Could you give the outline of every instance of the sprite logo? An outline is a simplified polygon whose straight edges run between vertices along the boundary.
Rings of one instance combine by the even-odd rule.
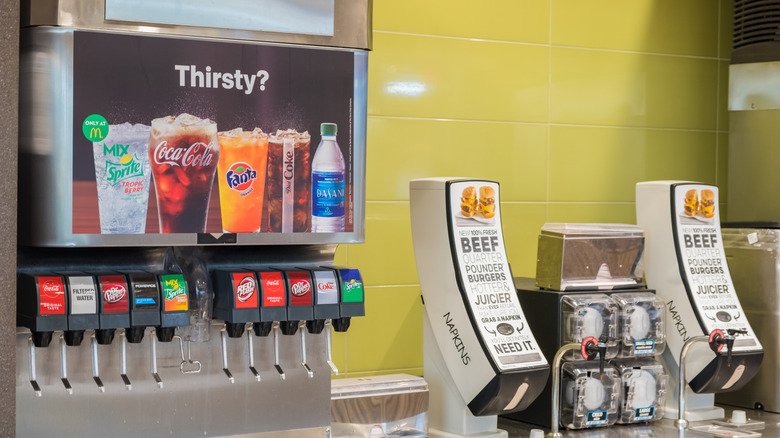
[[[164,291],[164,295],[165,299],[170,301],[181,295],[186,294],[186,289],[180,285],[179,280],[181,279],[173,277],[173,278],[164,280],[163,285]]]
[[[128,153],[128,149],[130,145],[126,145],[116,144],[110,147],[106,143],[103,146],[103,156],[107,155],[116,157],[120,157],[119,162],[106,161],[106,170],[105,175],[106,181],[112,185],[116,185],[119,182],[136,177],[143,176],[143,167],[137,155]]]
[[[257,177],[257,172],[249,164],[241,162],[236,162],[231,165],[226,174],[226,181],[229,188],[241,193],[241,196],[245,196],[252,192],[252,186],[254,181]]]

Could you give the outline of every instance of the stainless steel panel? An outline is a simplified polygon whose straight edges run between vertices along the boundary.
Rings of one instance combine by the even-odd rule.
[[[23,0],[22,5],[23,10],[22,26],[59,26],[86,29],[204,37],[312,45],[364,49],[371,49],[372,0],[333,0],[333,36],[307,35],[297,33],[265,32],[214,26],[198,26],[127,21],[106,19],[105,0]],[[212,2],[218,6],[226,20],[239,8],[234,5],[241,2],[232,1]],[[272,0],[279,5],[292,2],[282,0]],[[285,32],[293,32],[297,29],[291,28]],[[221,12],[216,10],[212,15]]]
[[[780,174],[777,170],[780,163],[780,151],[777,147],[777,140],[780,136],[780,110],[759,110],[755,111],[731,111],[729,134],[728,221],[780,221],[780,203],[775,190],[780,186]]]
[[[92,378],[91,352],[87,335],[81,346],[67,347],[68,375],[74,394],[69,396],[60,380],[60,357],[57,336],[48,348],[36,348],[38,381],[42,389],[42,397],[35,397],[29,381],[27,330],[21,328],[17,335],[16,385],[17,437],[72,436],[87,437],[191,437],[195,436],[296,437],[329,437],[330,413],[330,369],[326,362],[326,334],[306,336],[308,364],[315,373],[310,379],[301,365],[300,334],[280,337],[280,364],[287,376],[283,381],[274,368],[273,337],[259,338],[253,335],[255,364],[262,381],[256,381],[249,370],[246,338],[227,340],[229,367],[236,381],[231,385],[222,369],[219,324],[212,324],[210,343],[192,343],[192,359],[202,361],[202,372],[195,374],[180,373],[181,360],[178,342],[157,344],[158,370],[164,386],[159,390],[150,372],[151,335],[148,330],[142,343],[127,345],[127,373],[133,388],[129,392],[120,378],[120,348],[119,335],[109,346],[98,346],[100,376],[106,387],[104,394],[99,391]]]
[[[751,63],[730,65],[729,72],[729,94],[728,107],[730,111],[765,110],[773,110],[780,109],[780,62],[764,62],[762,63]]]
[[[760,229],[722,229],[724,247],[733,282],[744,310],[764,349],[764,358],[757,375],[741,391],[719,394],[715,397],[718,402],[731,404],[752,409],[756,403],[762,404],[767,411],[780,412],[780,394],[777,389],[780,385],[780,345],[776,339],[780,331],[780,230]]]
[[[333,36],[334,0],[304,0],[290,1],[268,0],[234,0],[217,3],[209,0],[105,0],[105,19],[156,24],[166,24],[214,27],[219,28]]]
[[[22,30],[20,67],[19,194],[20,240],[22,244],[38,246],[122,246],[197,245],[197,234],[102,235],[72,234],[72,191],[73,169],[72,154],[73,122],[72,118],[73,98],[73,29],[49,27]],[[297,245],[306,244],[359,243],[365,240],[365,188],[368,54],[360,50],[351,50],[355,57],[355,74],[353,112],[353,125],[350,130],[353,140],[354,191],[353,200],[354,228],[352,232],[336,233],[250,233],[237,235],[237,244]]]

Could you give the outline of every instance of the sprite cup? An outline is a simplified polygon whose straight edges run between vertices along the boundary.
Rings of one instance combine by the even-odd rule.
[[[116,125],[109,125],[108,135],[101,141],[93,143],[93,154],[97,187],[101,234],[141,234],[145,232],[151,170],[147,151],[150,131],[150,127],[142,124],[123,123]]]

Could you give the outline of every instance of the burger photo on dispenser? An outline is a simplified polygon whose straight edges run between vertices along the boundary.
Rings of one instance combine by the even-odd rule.
[[[698,213],[699,209],[698,191],[695,189],[691,189],[686,192],[684,203],[684,211],[685,215],[693,217]]]
[[[492,219],[495,215],[495,191],[492,187],[488,186],[481,186],[479,189],[479,213],[486,219]]]
[[[463,216],[468,217],[473,217],[478,211],[478,203],[476,190],[474,186],[469,186],[464,189],[462,193],[461,200],[461,208],[460,212]]]
[[[703,189],[701,192],[700,210],[700,214],[709,219],[714,217],[715,211],[715,195],[713,191],[708,189]]]

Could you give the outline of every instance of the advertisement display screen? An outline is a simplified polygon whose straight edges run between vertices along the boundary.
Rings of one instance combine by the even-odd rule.
[[[76,31],[73,36],[73,149],[72,234],[94,235],[238,233],[273,234],[352,232],[355,228],[355,165],[354,124],[355,54],[349,51]]]

